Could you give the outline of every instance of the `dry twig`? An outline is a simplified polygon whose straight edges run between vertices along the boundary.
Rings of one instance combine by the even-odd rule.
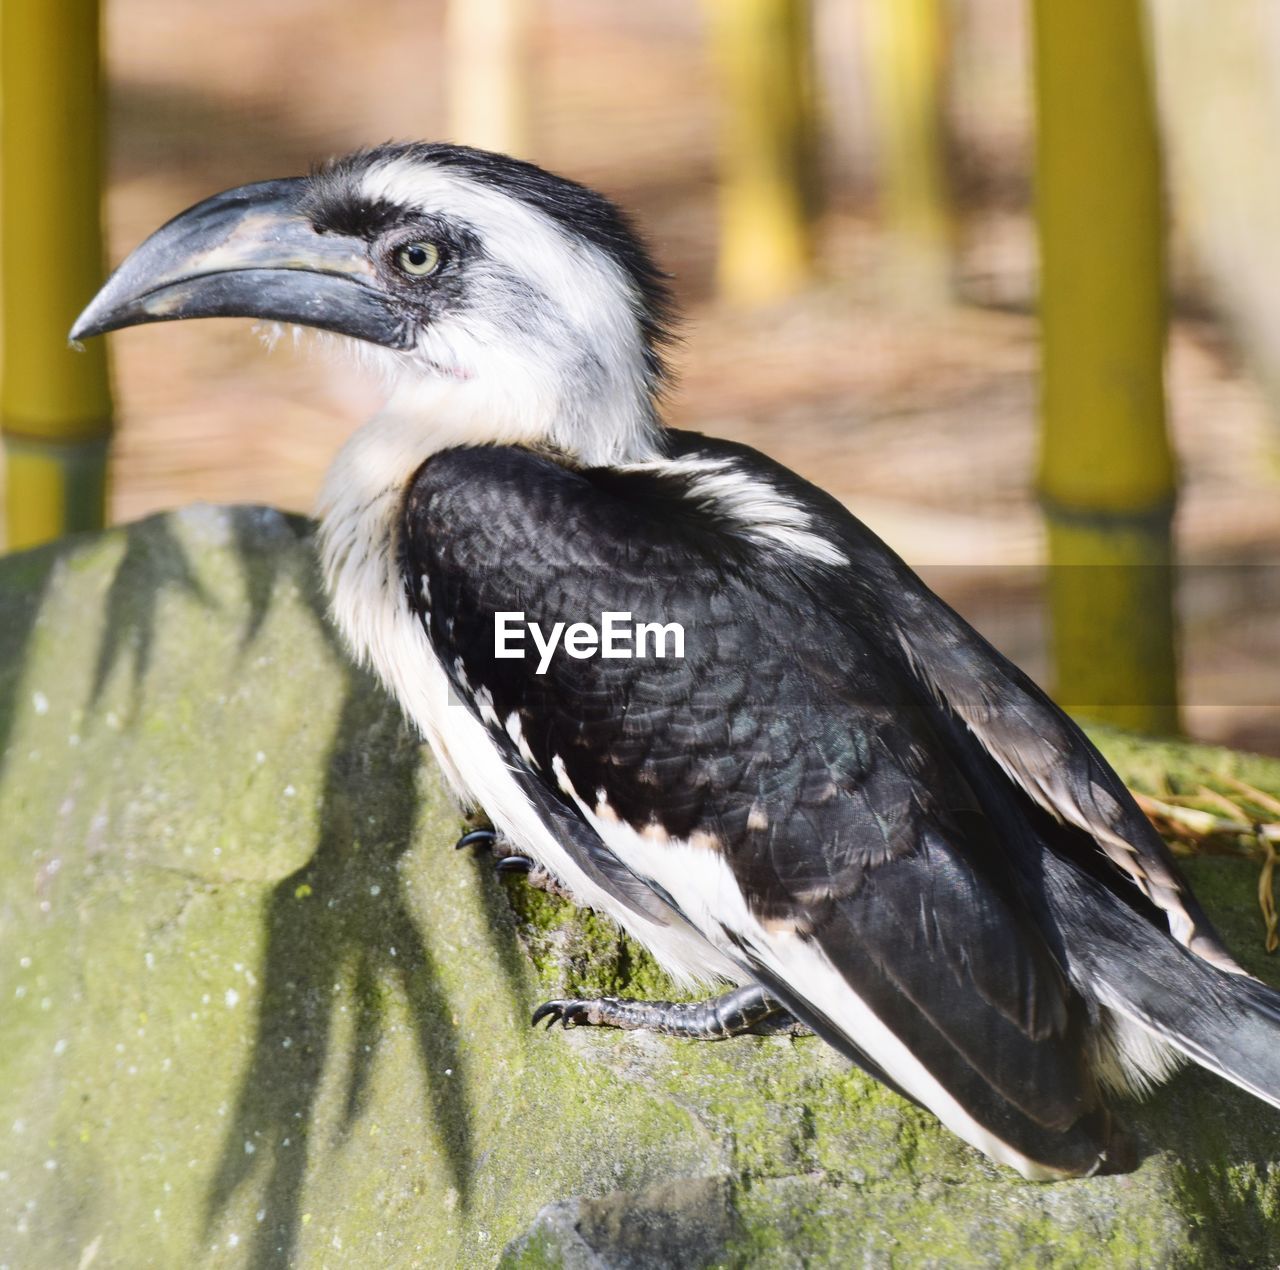
[[[1228,786],[1238,796],[1234,798],[1203,783],[1192,796],[1170,792],[1159,798],[1133,791],[1135,800],[1176,853],[1187,855],[1210,851],[1262,859],[1257,885],[1258,901],[1265,928],[1264,944],[1269,953],[1280,949],[1280,913],[1277,909],[1274,887],[1280,837],[1280,821],[1267,819],[1280,816],[1280,800],[1229,774],[1214,774],[1212,778]]]

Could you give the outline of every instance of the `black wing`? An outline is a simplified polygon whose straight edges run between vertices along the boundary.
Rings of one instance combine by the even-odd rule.
[[[676,449],[693,454],[710,448],[745,465],[806,506],[819,533],[840,546],[850,564],[824,598],[896,662],[899,673],[913,678],[933,698],[938,726],[955,736],[954,721],[970,734],[1004,776],[1005,791],[1015,789],[1075,833],[1055,833],[1055,844],[1146,917],[1158,910],[1158,921],[1181,943],[1220,968],[1239,971],[1157,832],[1121,781],[1080,729],[1041,689],[934,594],[890,548],[829,495],[750,448],[676,432]]]
[[[503,733],[521,736],[522,764],[566,814],[588,821],[627,873],[647,880],[694,925],[850,1055],[927,1105],[961,1135],[1027,1171],[1087,1172],[1105,1155],[1107,1130],[1082,1053],[1083,1012],[1034,922],[980,806],[932,720],[938,706],[851,606],[828,599],[849,586],[848,570],[814,565],[782,547],[763,545],[676,470],[576,471],[524,450],[485,448],[445,452],[423,466],[406,501],[404,545],[408,592],[420,601],[431,639],[466,690],[485,690]],[[493,614],[512,610],[549,630],[556,621],[598,623],[603,612],[629,612],[637,621],[683,624],[684,658],[576,659],[560,651],[542,676],[533,661],[495,657]],[[738,449],[684,440],[689,450],[742,462]],[[781,490],[767,467],[748,474]]]

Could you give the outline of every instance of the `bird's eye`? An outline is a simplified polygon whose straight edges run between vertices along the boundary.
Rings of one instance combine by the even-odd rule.
[[[404,245],[397,250],[395,259],[398,266],[404,273],[414,277],[423,277],[430,274],[438,267],[440,260],[440,251],[434,244],[423,241],[416,241]]]

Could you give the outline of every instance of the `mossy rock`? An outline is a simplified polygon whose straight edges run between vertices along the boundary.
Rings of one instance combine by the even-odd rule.
[[[16,1267],[385,1266],[1245,1266],[1280,1262],[1280,1115],[1208,1076],[1190,1071],[1128,1117],[1144,1143],[1145,1161],[1133,1175],[1037,1186],[998,1168],[810,1038],[764,1037],[701,1045],[636,1034],[531,1031],[528,1012],[543,997],[567,990],[670,991],[654,965],[607,922],[495,877],[487,860],[450,850],[460,825],[429,759],[376,685],[347,661],[322,617],[309,524],[267,510],[198,508],[0,560],[0,1136],[0,1265]],[[1280,792],[1280,765],[1218,752],[1101,736],[1108,753],[1135,782],[1228,765],[1255,785]],[[1242,957],[1266,975],[1251,863],[1215,857],[1188,866]]]

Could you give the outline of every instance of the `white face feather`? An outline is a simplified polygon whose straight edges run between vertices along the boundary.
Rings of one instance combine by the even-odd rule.
[[[622,268],[604,252],[570,234],[525,201],[458,172],[399,155],[376,164],[362,177],[361,190],[371,203],[382,199],[465,227],[478,239],[481,251],[466,263],[466,303],[432,320],[424,329],[416,350],[396,355],[400,370],[390,407],[397,414],[418,416],[449,444],[548,442],[591,466],[641,460],[655,456],[657,431],[647,379],[640,296]]]

